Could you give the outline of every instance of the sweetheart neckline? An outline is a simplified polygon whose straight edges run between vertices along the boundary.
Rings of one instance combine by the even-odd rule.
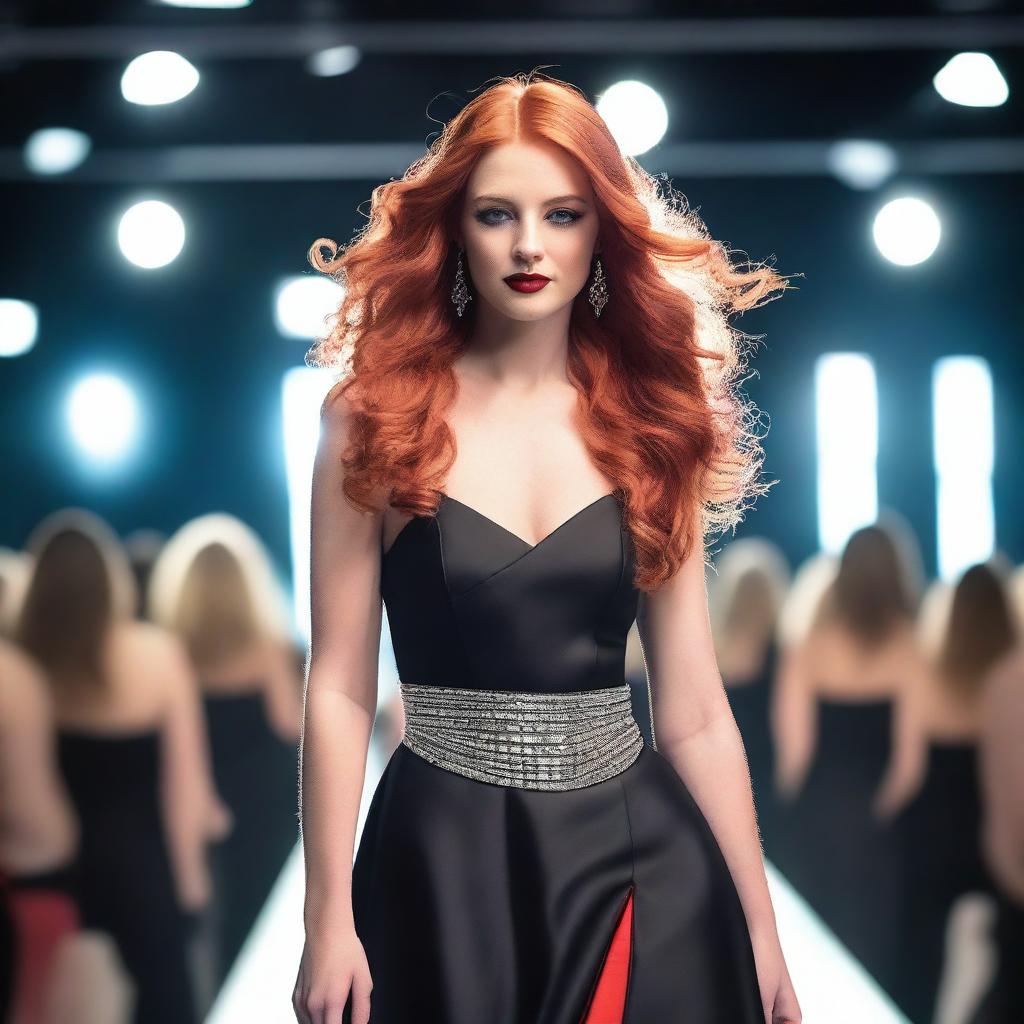
[[[608,492],[599,496],[564,520],[536,543],[530,543],[509,529],[473,507],[460,500],[442,492],[440,498],[459,505],[473,514],[481,518],[521,543],[532,552],[546,543],[557,533],[602,501],[616,497],[615,492]]]
[[[617,499],[616,492],[606,492],[579,509],[558,525],[536,543],[532,544],[501,524],[472,506],[444,492],[440,492],[441,503],[446,501],[457,505],[496,528],[523,545],[528,553],[536,551],[576,520],[602,502],[608,499]],[[387,550],[382,553],[385,559],[394,549],[402,536],[415,519],[424,519],[435,518],[430,516],[413,516],[398,533]]]

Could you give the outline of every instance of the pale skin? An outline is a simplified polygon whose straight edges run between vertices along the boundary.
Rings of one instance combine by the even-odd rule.
[[[1024,799],[1024,745],[1020,742],[1024,731],[1024,645],[1020,645],[995,666],[984,693],[981,720],[981,782],[984,800],[983,847],[989,868],[996,882],[1009,899],[1024,907]]]
[[[874,800],[875,811],[880,818],[893,815],[920,786],[925,768],[924,697],[929,687],[929,670],[910,621],[898,627],[880,648],[869,651],[846,631],[835,627],[822,628],[782,653],[773,706],[773,729],[776,752],[775,784],[778,794],[786,800],[794,799],[802,788],[813,759],[817,743],[816,695],[852,700],[890,698],[894,700],[892,757]]]
[[[231,829],[230,813],[215,791],[196,678],[184,646],[173,633],[151,623],[139,621],[118,621],[111,626],[108,636],[110,698],[101,704],[93,699],[58,700],[53,707],[56,725],[103,732],[129,732],[157,728],[160,733],[160,804],[167,832],[168,850],[182,908],[198,912],[208,904],[213,892],[207,861],[207,843],[224,837]]]
[[[256,641],[241,651],[214,666],[203,666],[200,672],[202,688],[207,695],[230,695],[251,692],[254,682],[262,696],[267,720],[274,732],[285,741],[295,743],[299,741],[302,712],[301,679],[290,645],[268,636],[260,636]]]
[[[566,374],[571,303],[587,283],[599,239],[593,192],[584,171],[556,149],[515,142],[491,150],[478,162],[469,180],[456,243],[464,250],[476,317],[471,345],[454,367],[460,391],[447,419],[457,441],[457,455],[443,489],[533,545],[589,503],[614,489],[614,483],[593,464],[575,422],[578,397]],[[301,1024],[338,1024],[351,988],[354,1024],[368,1024],[372,979],[351,915],[351,877],[355,826],[364,780],[366,753],[375,710],[381,612],[380,559],[410,518],[392,508],[367,516],[340,498],[343,473],[337,464],[349,431],[349,409],[339,401],[325,414],[313,476],[311,558],[312,634],[305,709],[303,815],[307,880],[305,910],[306,940],[292,1001]],[[678,771],[704,812],[732,872],[750,927],[767,1024],[802,1020],[781,950],[764,869],[742,743],[715,663],[708,615],[702,550],[699,544],[680,572],[654,595],[642,595],[638,617],[651,671],[660,750]],[[544,274],[551,282],[533,295],[514,292],[503,279],[514,273]]]
[[[872,802],[872,810],[879,821],[890,821],[917,795],[927,776],[929,740],[971,740],[979,738],[981,702],[958,699],[942,685],[919,643],[913,624],[908,622],[897,627],[890,638],[875,651],[867,651],[845,631],[832,627],[821,630],[784,654],[780,666],[773,718],[777,751],[775,788],[786,799],[793,799],[800,792],[814,757],[816,745],[816,695],[835,696],[851,700],[893,698],[892,754]]]
[[[221,836],[227,824],[215,794],[208,792],[203,773],[203,752],[190,694],[175,680],[175,665],[160,667],[166,637],[144,624],[136,636],[133,624],[117,626],[111,638],[117,668],[133,668],[131,680],[115,676],[115,692],[122,682],[133,697],[98,711],[80,707],[59,712],[43,668],[18,648],[0,638],[0,816],[0,867],[16,875],[29,875],[65,866],[75,855],[80,837],[78,821],[58,765],[54,728],[60,723],[125,732],[161,724],[166,755],[162,776],[165,820],[180,901],[188,909],[199,910],[211,896],[203,855],[207,836]],[[125,1019],[129,998],[118,976],[112,972],[107,947],[98,945],[88,931],[65,936],[55,954],[42,1021]],[[134,658],[146,657],[145,668],[158,682],[151,688],[138,686],[140,667]],[[207,800],[212,802],[207,826],[195,814]]]
[[[79,838],[78,827],[73,808],[62,783],[58,766],[53,731],[54,708],[47,682],[40,668],[16,646],[0,638],[0,677],[5,681],[0,690],[0,867],[13,874],[22,875],[46,871],[65,863],[73,857]]]

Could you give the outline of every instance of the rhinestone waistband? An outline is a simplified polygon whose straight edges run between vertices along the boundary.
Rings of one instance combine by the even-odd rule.
[[[404,745],[431,763],[473,779],[499,785],[542,790],[570,790],[604,781],[628,768],[641,753],[643,737],[632,714],[629,683],[607,688],[559,693],[482,690],[400,682],[400,686],[406,717]]]

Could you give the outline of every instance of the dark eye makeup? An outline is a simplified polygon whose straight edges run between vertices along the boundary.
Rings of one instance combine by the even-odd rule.
[[[556,214],[567,214],[569,219],[555,219],[550,222],[559,226],[568,226],[581,219],[584,215],[573,210],[565,208],[553,210],[548,216],[550,218]],[[489,214],[509,212],[499,207],[491,207],[479,211],[474,215],[480,223],[490,226],[495,226],[505,221],[489,219]]]

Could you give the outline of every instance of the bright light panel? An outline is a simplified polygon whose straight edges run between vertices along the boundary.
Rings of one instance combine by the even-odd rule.
[[[839,553],[853,531],[874,522],[878,513],[877,485],[878,403],[874,365],[868,356],[852,353],[835,353],[821,356],[817,361],[815,379],[816,405],[818,526],[820,549],[831,554]]]
[[[135,444],[139,430],[139,408],[134,392],[119,376],[109,373],[94,373],[81,378],[72,388],[67,401],[66,416],[73,444],[91,462],[108,464],[121,460]]]
[[[994,507],[992,485],[994,461],[994,430],[993,387],[990,369],[986,361],[978,357],[956,356],[938,360],[933,369],[933,449],[937,494],[937,559],[940,578],[951,583],[968,567],[990,557],[994,548]]]

